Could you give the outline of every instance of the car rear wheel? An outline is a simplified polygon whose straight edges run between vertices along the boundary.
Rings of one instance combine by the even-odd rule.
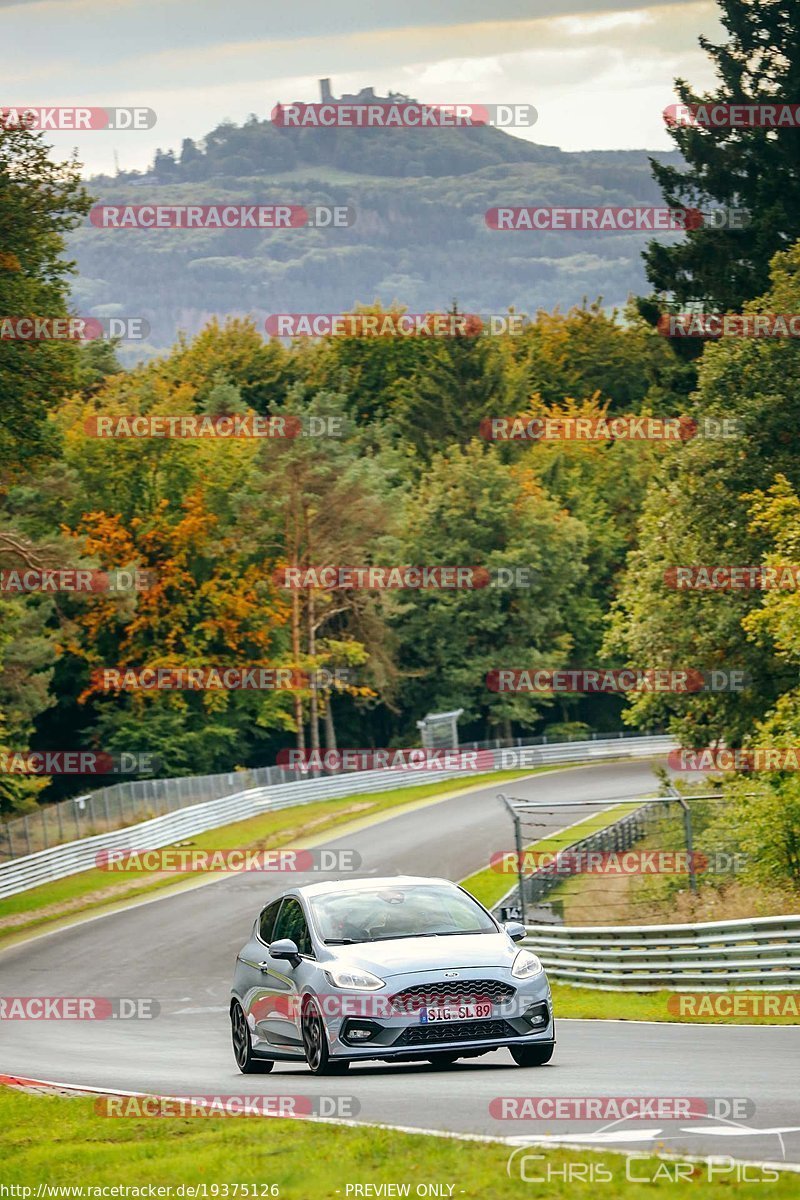
[[[525,1067],[533,1067],[545,1065],[552,1057],[554,1050],[554,1044],[526,1046],[514,1046],[510,1048],[513,1059],[518,1066]]]
[[[303,1010],[302,1021],[302,1035],[304,1050],[309,1068],[314,1074],[323,1075],[344,1074],[348,1069],[350,1064],[348,1060],[340,1061],[332,1061],[330,1057],[328,1043],[321,1014],[317,1005],[313,1000],[308,1000]]]
[[[240,1072],[245,1074],[258,1073],[268,1073],[274,1068],[274,1061],[255,1058],[252,1053],[251,1042],[244,1012],[238,1001],[232,1001],[230,1013],[233,1049],[237,1065]]]

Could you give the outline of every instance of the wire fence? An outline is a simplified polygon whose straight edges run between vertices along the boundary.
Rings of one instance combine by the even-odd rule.
[[[126,827],[73,841],[0,863],[0,899],[97,866],[108,861],[108,852],[123,850],[128,853],[172,845],[195,835],[272,811],[344,797],[406,788],[422,781],[410,777],[408,770],[385,768],[340,775],[336,778],[299,779],[280,786],[251,788]],[[565,745],[555,744],[535,751],[539,761],[555,765],[625,758],[649,758],[674,748],[674,739],[662,736],[615,739]],[[479,750],[472,778],[496,768],[506,752],[502,750]],[[464,769],[445,765],[437,774],[440,780],[464,781]]]
[[[674,790],[671,795],[621,802],[617,819],[608,811],[609,801],[588,802],[570,801],[548,803],[504,800],[512,820],[515,849],[496,862],[496,868],[517,876],[517,882],[494,908],[504,918],[576,926],[595,923],[598,918],[631,924],[668,915],[679,893],[697,890],[697,880],[723,885],[734,879],[746,865],[746,858],[731,842],[724,817],[724,794],[679,796]],[[601,811],[575,823],[575,808],[598,806]],[[566,826],[555,833],[547,832],[560,823]],[[581,825],[588,820],[587,832],[581,837]]]
[[[123,828],[192,806],[259,787],[272,787],[313,778],[357,772],[311,770],[295,767],[266,766],[218,774],[121,782],[56,803],[43,805],[29,813],[0,822],[0,862],[11,860],[59,845]],[[625,731],[547,739],[545,735],[528,738],[498,739],[460,744],[459,750],[516,749],[526,747],[543,747],[578,742],[634,739],[653,735]]]

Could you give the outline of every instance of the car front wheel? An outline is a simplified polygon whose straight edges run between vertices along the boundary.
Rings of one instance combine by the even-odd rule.
[[[232,1039],[234,1054],[239,1071],[244,1074],[259,1073],[268,1073],[274,1068],[274,1061],[255,1058],[252,1053],[251,1043],[245,1015],[241,1005],[238,1001],[233,1000],[230,1011]]]
[[[429,1058],[428,1061],[433,1068],[442,1069],[446,1069],[453,1065],[457,1060],[459,1056],[456,1054],[440,1054]]]
[[[511,1054],[516,1064],[522,1067],[533,1067],[545,1065],[552,1057],[554,1050],[554,1043],[544,1045],[518,1046],[511,1047]]]
[[[321,1014],[317,1005],[313,1000],[308,1000],[303,1010],[302,1023],[302,1039],[307,1062],[312,1073],[322,1075],[343,1074],[349,1067],[349,1061],[345,1060],[337,1062],[330,1059],[328,1043]]]

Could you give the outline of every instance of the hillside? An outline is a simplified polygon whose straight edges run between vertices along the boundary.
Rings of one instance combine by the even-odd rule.
[[[261,323],[269,313],[341,311],[377,299],[405,304],[412,311],[440,309],[456,299],[462,308],[483,312],[562,307],[601,295],[607,305],[622,305],[630,293],[646,288],[639,254],[646,239],[642,233],[495,232],[485,227],[484,212],[493,205],[615,205],[660,203],[645,151],[567,152],[523,140],[493,128],[409,130],[287,130],[253,118],[242,126],[221,125],[198,146],[186,139],[180,155],[158,153],[150,174],[92,178],[88,185],[99,203],[273,203],[351,205],[356,211],[356,222],[348,229],[234,230],[100,230],[88,224],[75,232],[69,245],[81,272],[73,288],[75,308],[83,314],[144,316],[152,328],[145,354],[171,345],[179,328],[194,333],[213,314],[251,314]]]

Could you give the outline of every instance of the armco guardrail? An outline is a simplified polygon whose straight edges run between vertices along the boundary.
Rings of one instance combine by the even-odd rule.
[[[0,821],[0,862],[33,854],[38,851],[126,827],[209,801],[231,796],[249,789],[271,787],[304,780],[307,776],[301,768],[273,765],[208,775],[141,779],[114,783],[83,795],[51,804],[46,803],[28,813]],[[464,743],[459,747],[462,752],[506,749],[516,752],[543,749],[546,755],[553,746],[571,742],[571,738],[549,740],[546,734],[531,737]],[[601,743],[615,737],[622,740],[635,739],[644,735],[622,732],[600,738]],[[314,773],[314,777],[335,775],[342,772],[323,770]],[[591,734],[591,741],[598,741],[598,734]],[[541,760],[534,755],[531,765]]]
[[[350,773],[271,786],[256,787],[182,809],[124,828],[56,846],[0,864],[0,899],[94,867],[100,851],[156,849],[212,829],[271,810],[286,808],[338,797],[400,788],[423,782],[420,771],[390,769]],[[666,735],[544,745],[526,749],[526,766],[556,764],[624,757],[647,757],[663,754],[678,744]],[[479,768],[487,771],[507,767],[508,749],[480,751]],[[468,784],[471,771],[462,770],[440,771],[425,773],[429,779],[460,779]]]
[[[551,978],[579,986],[607,990],[719,990],[757,988],[782,989],[800,987],[800,916],[791,915],[705,923],[642,926],[530,927],[523,944],[538,955]]]

